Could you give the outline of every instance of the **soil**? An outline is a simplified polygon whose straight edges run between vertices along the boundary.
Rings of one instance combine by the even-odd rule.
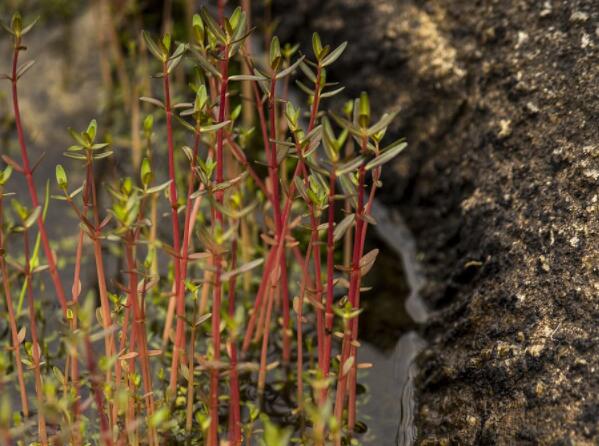
[[[433,313],[423,330],[431,345],[420,358],[421,372],[417,389],[417,444],[546,445],[599,445],[599,185],[599,9],[593,0],[532,1],[504,0],[467,1],[463,0],[394,1],[384,0],[275,0],[273,8],[282,21],[278,33],[284,39],[310,41],[308,30],[318,29],[325,42],[336,44],[348,39],[350,46],[329,77],[344,82],[348,98],[368,89],[376,108],[402,107],[401,117],[392,133],[407,137],[410,147],[386,173],[383,201],[398,208],[416,237],[429,284],[422,292]]]

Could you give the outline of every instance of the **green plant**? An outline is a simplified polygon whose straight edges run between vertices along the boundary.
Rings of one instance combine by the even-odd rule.
[[[288,443],[292,437],[306,444],[342,443],[353,432],[356,421],[356,379],[361,280],[376,260],[377,251],[363,252],[375,192],[381,185],[381,167],[407,146],[402,139],[383,147],[382,140],[396,110],[373,122],[367,94],[346,104],[341,115],[321,109],[324,102],[344,89],[327,80],[328,69],[344,52],[346,43],[332,49],[314,33],[311,55],[296,56],[298,46],[281,45],[277,37],[270,39],[268,64],[263,70],[250,52],[246,12],[239,8],[226,18],[221,4],[218,22],[205,9],[192,18],[188,43],[180,43],[168,32],[158,39],[143,31],[143,42],[155,59],[162,85],[160,99],[145,95],[141,101],[157,109],[135,128],[131,141],[145,139],[145,156],[132,149],[135,176],[109,179],[104,186],[113,203],[104,207],[96,174],[98,164],[112,160],[115,150],[106,131],[106,143],[95,120],[83,131],[68,129],[74,143],[66,151],[70,167],[56,166],[57,195],[51,197],[69,206],[80,224],[74,240],[73,283],[68,301],[44,222],[50,194],[41,206],[32,176],[18,104],[17,81],[32,64],[17,68],[23,37],[28,31],[17,14],[6,28],[14,40],[12,83],[16,130],[21,152],[21,164],[5,156],[6,167],[0,175],[0,211],[4,210],[5,189],[13,170],[25,174],[32,210],[14,200],[13,210],[19,221],[0,219],[0,262],[16,376],[24,419],[9,427],[2,417],[0,434],[11,439],[30,432],[26,364],[31,366],[36,394],[39,442],[46,445],[55,440],[81,445],[93,440],[105,444],[163,444],[174,441],[215,446],[226,437],[231,445],[248,444],[256,436],[269,446]],[[33,277],[48,268],[60,308],[61,338],[54,344],[37,330],[49,316],[39,317],[36,309],[44,296],[42,284]],[[295,400],[290,412],[302,428],[280,427],[269,418],[264,400],[271,388],[295,386]],[[295,83],[308,97],[306,110],[288,100],[290,80],[301,74],[307,79]],[[9,255],[8,242],[16,231],[22,233],[22,254]],[[11,298],[17,288],[27,298],[27,317]],[[115,277],[108,277],[105,267],[115,257],[123,270]],[[82,283],[82,270],[93,263],[96,283]],[[250,103],[255,107],[256,122],[240,117]],[[40,265],[38,250],[42,245],[48,265]],[[30,330],[18,330],[24,316],[29,318]],[[49,434],[45,422],[61,427]],[[31,243],[32,226],[37,226],[36,243]],[[163,223],[161,212],[166,210],[171,224]],[[183,78],[189,80],[190,90],[176,80]],[[94,343],[104,340],[102,355]],[[169,236],[156,230],[164,224]],[[84,289],[89,295],[81,305]],[[27,357],[20,356],[23,343]]]

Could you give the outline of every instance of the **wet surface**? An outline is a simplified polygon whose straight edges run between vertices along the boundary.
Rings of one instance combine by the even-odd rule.
[[[366,285],[374,287],[364,297],[365,310],[360,319],[361,347],[358,354],[359,362],[373,363],[373,368],[360,372],[359,381],[367,390],[360,399],[359,415],[369,428],[360,440],[365,444],[409,446],[413,444],[416,433],[414,423],[414,380],[418,371],[414,360],[425,346],[425,342],[416,331],[419,323],[426,321],[427,313],[419,294],[424,281],[416,257],[415,244],[411,234],[399,215],[377,203],[373,208],[373,215],[378,224],[371,229],[370,246],[380,249],[376,266],[365,279]]]

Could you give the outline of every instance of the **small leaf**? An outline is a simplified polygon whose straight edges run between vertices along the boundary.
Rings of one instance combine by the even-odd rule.
[[[207,126],[201,127],[200,128],[200,132],[204,133],[208,133],[216,131],[224,127],[230,123],[230,122],[232,122],[227,120],[219,123]]]
[[[391,144],[388,148],[384,149],[379,155],[370,161],[365,166],[366,170],[370,170],[387,162],[391,160],[407,147],[407,142],[399,140],[395,143]]]
[[[141,182],[144,187],[147,187],[152,182],[153,178],[153,174],[152,172],[150,160],[148,158],[144,158],[141,165],[140,174]]]
[[[165,108],[164,104],[159,100],[154,98],[148,97],[140,97],[139,99],[144,102],[146,102],[154,105],[160,108]]]
[[[370,136],[374,135],[387,128],[388,126],[397,115],[399,112],[399,108],[389,113],[385,113],[378,122],[369,128],[367,133]]]
[[[41,206],[37,206],[31,213],[27,218],[24,223],[24,227],[28,229],[29,228],[34,224],[40,215],[41,213]]]
[[[17,335],[17,342],[18,344],[22,344],[25,339],[26,335],[26,326],[23,326],[19,331]]]
[[[378,249],[374,249],[365,254],[359,261],[361,274],[363,276],[367,274],[371,269],[375,262],[378,255],[379,251]]]
[[[35,60],[31,60],[18,68],[17,72],[16,74],[18,80],[20,78],[35,64]]]
[[[146,194],[151,194],[159,192],[167,188],[171,182],[170,180],[160,185],[150,188],[145,191]]]
[[[195,322],[194,325],[194,327],[196,327],[200,325],[210,319],[212,314],[210,313],[206,313],[198,318]]]
[[[279,80],[287,76],[297,69],[297,67],[301,64],[305,57],[306,56],[301,56],[295,63],[280,72],[276,74],[275,79]]]
[[[101,153],[93,156],[94,161],[95,160],[98,160],[106,158],[111,156],[113,153],[112,151],[108,151],[108,152]]]
[[[280,63],[282,58],[279,40],[277,36],[274,36],[271,41],[270,48],[270,65],[273,70],[277,69]]]
[[[225,35],[222,31],[220,27],[214,20],[208,12],[205,7],[202,7],[200,11],[201,18],[202,18],[204,23],[212,33],[220,42],[224,43],[226,39]]]
[[[325,67],[335,62],[342,54],[347,46],[347,42],[344,42],[340,45],[323,59],[320,63],[321,67]]]
[[[321,53],[323,49],[320,37],[318,33],[314,32],[312,38],[312,43],[314,55],[315,55],[317,59]]]
[[[334,235],[333,237],[335,242],[339,241],[343,237],[346,232],[353,224],[355,220],[355,214],[350,214],[345,217],[337,224],[334,229]]]
[[[261,258],[247,263],[234,270],[222,274],[222,279],[223,281],[227,280],[232,277],[249,271],[255,268],[263,263],[265,259]]]
[[[263,81],[269,79],[261,75],[234,75],[229,77],[229,81]]]
[[[58,185],[60,189],[66,190],[68,186],[68,181],[66,173],[62,165],[58,164],[56,167],[56,180]]]
[[[355,358],[354,356],[350,356],[344,363],[342,369],[342,376],[344,376],[348,374],[352,367],[354,363]]]
[[[179,44],[177,48],[171,57],[168,63],[167,68],[167,72],[170,74],[179,64],[182,61],[184,53],[186,49],[186,45],[184,44]]]
[[[336,170],[336,175],[339,176],[352,172],[359,168],[363,164],[364,160],[364,156],[359,156],[351,160],[338,166]]]
[[[40,16],[38,16],[28,25],[21,31],[21,35],[23,36],[27,34],[38,22],[40,20]]]
[[[197,59],[200,66],[207,72],[211,74],[220,79],[222,76],[218,69],[207,60],[202,54],[192,47],[191,51]]]
[[[332,97],[338,94],[344,90],[346,88],[344,87],[340,87],[340,88],[330,91],[321,93],[320,97],[323,98],[327,98]]]
[[[166,56],[162,50],[156,43],[149,33],[144,30],[142,34],[147,46],[151,53],[159,60],[163,62],[166,60]]]
[[[128,360],[136,358],[138,356],[139,356],[138,352],[130,352],[119,356],[120,361],[121,360]]]
[[[79,145],[83,147],[87,147],[89,144],[89,142],[85,140],[82,134],[75,130],[71,128],[68,128],[68,131],[71,136]]]

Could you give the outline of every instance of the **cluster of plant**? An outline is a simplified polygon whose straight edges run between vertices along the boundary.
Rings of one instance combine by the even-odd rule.
[[[378,251],[363,252],[375,193],[381,186],[381,168],[407,145],[402,139],[383,146],[382,140],[396,112],[385,114],[373,123],[367,94],[347,103],[339,113],[322,111],[322,103],[343,89],[327,79],[327,70],[343,54],[346,44],[331,49],[314,33],[311,55],[299,55],[298,46],[283,45],[273,37],[266,57],[252,57],[248,43],[251,34],[244,11],[239,7],[228,17],[214,18],[205,10],[194,16],[189,43],[176,42],[168,33],[158,38],[144,32],[142,42],[153,57],[156,97],[140,97],[141,101],[155,108],[142,123],[143,154],[132,176],[100,184],[97,169],[119,149],[102,140],[95,119],[82,131],[68,129],[74,144],[66,149],[66,164],[56,166],[56,185],[47,185],[41,197],[33,179],[38,163],[31,163],[19,107],[19,81],[33,62],[20,63],[25,37],[34,24],[24,25],[18,13],[5,28],[13,42],[12,71],[4,77],[12,84],[12,103],[20,157],[1,156],[6,166],[0,176],[0,266],[11,342],[9,352],[1,355],[0,437],[8,444],[23,441],[44,444],[162,444],[169,443],[249,445],[254,438],[270,446],[289,444],[345,444],[356,430],[357,369],[369,366],[358,361],[358,322],[363,278],[373,266]],[[68,278],[47,230],[46,212],[52,199],[78,219],[71,274]],[[269,393],[288,393],[289,410],[283,421],[268,410]],[[11,174],[25,177],[29,198],[11,196]],[[118,255],[122,281],[106,276],[107,251]],[[308,99],[304,107],[293,103],[289,96],[291,78]],[[95,267],[95,283],[82,283],[82,269]],[[56,299],[61,311],[41,311],[50,296]],[[108,207],[101,206],[100,192],[105,187],[111,200]],[[46,335],[38,329],[50,320],[56,334]],[[21,405],[13,407],[11,399],[17,389]],[[166,152],[167,166],[163,169],[157,159]],[[43,276],[49,274],[53,286],[44,288]],[[175,103],[174,96],[188,96],[191,101]],[[188,79],[189,87],[176,83],[173,79]],[[156,228],[168,228],[168,237],[161,236]]]

